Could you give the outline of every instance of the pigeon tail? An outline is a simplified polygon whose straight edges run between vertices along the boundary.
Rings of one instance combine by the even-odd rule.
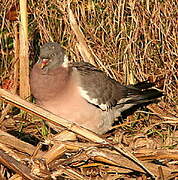
[[[163,96],[163,92],[160,91],[156,89],[150,87],[153,87],[154,85],[153,83],[141,82],[143,83],[139,83],[131,86],[128,86],[129,90],[128,91],[129,95],[132,96],[129,100],[125,101],[124,104],[140,104],[144,103],[151,102],[157,98],[158,98],[162,96]]]
[[[161,97],[162,95],[163,97],[163,93],[155,89],[149,89],[147,90],[141,91],[140,95],[135,97],[135,98],[132,100],[136,102],[136,104],[140,104],[153,101],[154,100],[157,98]]]

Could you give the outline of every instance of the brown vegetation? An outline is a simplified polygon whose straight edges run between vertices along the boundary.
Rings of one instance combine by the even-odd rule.
[[[118,1],[114,0],[97,1],[93,0],[87,0],[59,1],[55,0],[47,1],[40,1],[28,0],[28,19],[29,25],[28,29],[30,62],[30,69],[38,57],[39,45],[49,41],[55,41],[60,43],[65,49],[71,60],[76,61],[82,61],[84,57],[104,71],[110,76],[116,79],[123,84],[131,84],[141,81],[147,80],[156,84],[156,87],[163,91],[165,95],[158,104],[154,104],[138,110],[133,114],[122,120],[122,124],[116,124],[113,130],[102,137],[113,144],[122,144],[133,154],[153,173],[161,179],[174,179],[177,173],[178,133],[177,125],[178,121],[178,70],[178,56],[177,33],[178,26],[176,18],[178,13],[176,0],[165,1],[159,0],[122,0]],[[60,142],[51,149],[61,157],[54,161],[50,162],[51,155],[47,154],[49,163],[48,167],[51,171],[53,176],[58,173],[61,177],[65,175],[65,178],[74,179],[117,179],[121,178],[128,179],[134,177],[146,178],[143,171],[140,167],[134,167],[130,161],[127,167],[127,161],[110,147],[104,146],[100,147],[94,140],[89,142],[84,137],[76,136],[81,141],[69,142],[71,141]],[[18,56],[19,22],[19,6],[18,1],[12,0],[3,0],[0,4],[0,21],[1,25],[0,34],[0,76],[1,88],[9,90],[13,93],[19,94],[18,68],[19,54]],[[32,135],[41,141],[51,138],[52,134],[41,120],[23,112],[16,115],[13,109],[8,105],[2,101],[0,105],[1,113],[0,122],[2,131],[17,131]],[[15,172],[30,179],[34,179],[29,174],[29,169],[22,168],[22,172],[0,159],[1,164],[2,163],[15,171],[6,170],[10,178]],[[22,154],[17,153],[18,145],[13,146],[8,149],[10,153],[21,158]],[[7,152],[6,146],[2,143],[6,140],[0,137],[0,158],[2,156],[2,149]],[[28,145],[24,145],[28,149],[33,149],[32,153],[24,150],[31,158],[36,157],[34,152],[36,148],[32,147]],[[6,168],[1,165],[0,179],[5,177],[4,173]],[[149,163],[159,159],[163,166]],[[45,157],[44,153],[40,149],[37,157]],[[43,175],[49,173],[44,167],[35,168],[44,170]],[[119,165],[117,158],[121,159],[124,163]],[[6,162],[10,162],[10,158],[4,157]],[[70,9],[74,16],[74,19],[71,18]],[[19,141],[12,139],[16,143],[20,144]],[[141,173],[132,173],[137,170]],[[16,153],[10,151],[14,148]],[[23,153],[23,158],[28,157]],[[13,138],[7,135],[7,139]],[[81,47],[85,47],[83,52]]]

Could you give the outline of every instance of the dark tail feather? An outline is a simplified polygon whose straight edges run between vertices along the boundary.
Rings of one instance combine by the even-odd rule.
[[[142,89],[142,90],[150,88],[156,85],[154,83],[150,83],[147,81],[142,81],[144,82],[139,82],[136,84],[132,85],[128,85],[127,87],[133,89],[138,89],[138,90]]]
[[[127,116],[129,114],[135,110],[137,109],[134,109],[139,107],[137,106],[143,105],[147,105],[153,102],[154,102],[154,100],[164,95],[163,94],[161,91],[160,91],[154,88],[151,88],[155,85],[148,83],[145,82],[134,85],[128,86],[127,86],[125,90],[127,91],[127,96],[124,97],[123,102],[117,104],[118,109],[117,107],[118,113],[118,117],[120,113],[126,112]]]
[[[137,96],[136,94],[136,96],[133,100],[135,99],[137,101],[134,101],[140,103],[138,104],[142,103],[149,102],[154,100],[164,95],[163,94],[163,93],[155,89],[150,89],[142,91],[140,95]]]
[[[131,99],[123,103],[126,104],[140,104],[153,101],[154,100],[162,96],[163,96],[163,92],[160,91],[156,89],[152,88],[149,88],[153,86],[153,84],[143,82],[143,84],[141,83],[137,84],[130,88],[130,86],[128,92],[131,98]]]

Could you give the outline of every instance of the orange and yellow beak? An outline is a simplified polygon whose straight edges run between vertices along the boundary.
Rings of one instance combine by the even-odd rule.
[[[48,63],[48,59],[42,59],[42,62],[40,64],[40,68],[43,69]]]

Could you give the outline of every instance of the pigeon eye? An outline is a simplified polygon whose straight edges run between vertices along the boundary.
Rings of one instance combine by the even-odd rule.
[[[55,55],[55,53],[53,53],[49,56],[52,57],[56,56]]]

